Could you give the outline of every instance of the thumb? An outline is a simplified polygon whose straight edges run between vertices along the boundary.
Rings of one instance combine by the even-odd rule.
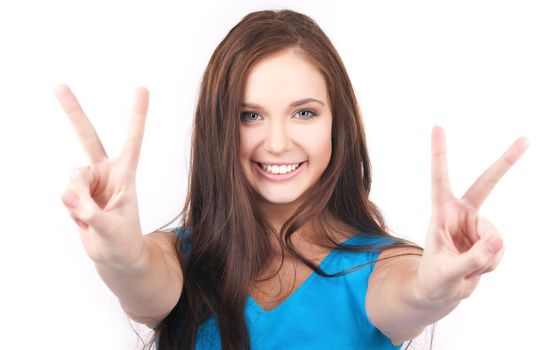
[[[62,196],[62,200],[64,204],[69,210],[71,215],[80,226],[85,228],[89,225],[96,226],[104,214],[90,194],[90,186],[93,180],[93,175],[91,170],[88,166],[74,170],[70,179],[69,187]]]
[[[498,235],[490,235],[484,239],[480,239],[467,251],[459,256],[460,260],[458,266],[457,277],[470,277],[480,271],[484,270],[493,260],[495,256],[501,249],[503,245],[503,239]]]

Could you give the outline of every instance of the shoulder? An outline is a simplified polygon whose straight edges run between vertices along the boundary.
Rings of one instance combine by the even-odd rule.
[[[391,236],[380,235],[380,234],[369,235],[362,233],[360,233],[343,242],[348,246],[361,246],[369,248],[369,253],[376,262],[373,270],[392,265],[396,261],[403,257],[407,258],[415,256],[421,256],[423,249],[412,242]]]
[[[178,239],[178,233],[174,229],[169,231],[156,231],[145,235],[146,244],[153,245],[159,249],[162,253],[169,267],[174,270],[180,270],[180,264],[178,254],[176,248],[176,243]]]
[[[179,240],[186,240],[190,234],[190,230],[188,228],[178,227],[167,230],[159,231],[152,232],[144,236],[148,239],[156,242],[162,247],[167,248],[174,247],[178,239]]]
[[[330,256],[333,265],[338,265],[333,269],[339,271],[346,270],[359,271],[368,280],[391,265],[397,260],[403,257],[409,257],[421,255],[421,248],[417,248],[415,244],[407,245],[410,242],[391,236],[379,234],[360,232],[341,242],[340,247],[336,247]],[[332,254],[340,258],[332,258]]]
[[[423,248],[415,246],[402,246],[393,246],[384,248],[379,255],[374,270],[375,271],[394,266],[397,264],[403,264],[405,260],[408,262],[415,261],[419,260],[423,252]]]
[[[378,281],[385,279],[391,271],[398,269],[403,269],[407,268],[409,269],[418,267],[423,251],[422,247],[412,246],[396,246],[384,248],[378,256],[370,280],[370,284],[378,283]]]
[[[173,231],[156,231],[145,235],[145,239],[156,244],[164,251],[169,250],[174,250],[174,245],[177,239],[177,237]]]

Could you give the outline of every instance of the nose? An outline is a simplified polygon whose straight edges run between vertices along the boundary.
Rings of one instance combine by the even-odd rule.
[[[269,152],[275,154],[281,154],[287,152],[291,147],[291,139],[289,134],[284,122],[281,121],[271,120],[271,122],[267,123],[267,127],[265,141],[265,149]]]

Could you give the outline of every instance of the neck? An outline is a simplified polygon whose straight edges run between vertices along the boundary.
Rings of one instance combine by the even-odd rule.
[[[275,230],[279,232],[284,224],[293,214],[297,208],[298,208],[299,204],[278,204],[266,202],[261,202],[263,203],[259,203],[259,208],[272,226]]]
[[[280,232],[285,222],[290,218],[300,205],[302,203],[297,200],[296,202],[282,204],[260,201],[257,203],[258,207],[263,213],[276,232]],[[327,218],[327,223],[330,225],[324,228],[330,235],[338,240],[341,240],[357,232],[356,229],[342,222],[336,218],[330,213],[330,217]],[[314,220],[311,220],[310,222],[304,225],[293,235],[295,239],[306,240],[312,243],[319,242],[321,237],[318,226],[314,224]]]

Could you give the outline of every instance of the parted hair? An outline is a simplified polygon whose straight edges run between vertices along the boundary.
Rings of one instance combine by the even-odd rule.
[[[362,119],[353,88],[342,61],[333,45],[314,20],[307,16],[290,10],[267,10],[250,13],[234,26],[214,51],[203,75],[193,121],[188,191],[178,226],[187,229],[176,234],[175,246],[184,276],[184,285],[177,304],[155,329],[150,345],[155,341],[159,350],[194,349],[199,326],[210,317],[214,317],[219,326],[222,349],[250,349],[249,338],[243,312],[250,284],[258,280],[271,255],[271,240],[276,236],[283,252],[299,259],[318,274],[330,278],[340,274],[327,274],[295,249],[291,240],[292,235],[307,224],[319,235],[320,244],[340,250],[374,251],[376,247],[343,247],[330,233],[343,227],[334,223],[340,223],[365,235],[391,238],[394,245],[416,246],[410,242],[391,236],[378,209],[369,199],[372,178]],[[255,204],[256,194],[247,180],[239,161],[239,140],[241,104],[248,70],[261,59],[286,49],[294,50],[320,71],[326,81],[332,116],[332,152],[329,164],[315,185],[308,189],[303,201],[278,233]]]

